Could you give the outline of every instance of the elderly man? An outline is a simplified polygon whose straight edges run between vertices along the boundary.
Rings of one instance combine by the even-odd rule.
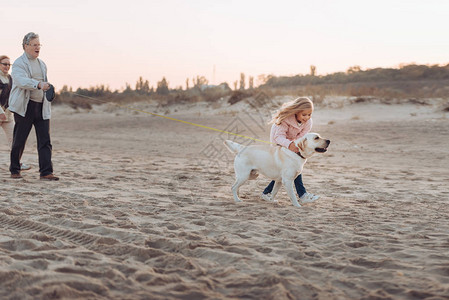
[[[23,153],[27,139],[33,125],[36,133],[39,164],[40,179],[47,180],[59,180],[59,178],[53,175],[52,157],[52,147],[50,139],[50,129],[51,103],[46,99],[45,92],[51,87],[47,80],[47,68],[44,62],[39,57],[41,46],[38,34],[31,32],[26,34],[23,40],[23,44],[24,54],[16,59],[12,67],[12,72],[13,84],[9,100],[9,110],[13,112],[15,123],[12,148],[11,151],[11,162],[10,166],[11,178],[17,179],[22,178],[20,171],[20,159]]]

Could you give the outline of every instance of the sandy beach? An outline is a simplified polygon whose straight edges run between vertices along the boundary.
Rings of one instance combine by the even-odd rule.
[[[9,153],[4,134],[0,134],[0,299],[449,299],[449,112],[443,110],[442,101],[429,99],[425,104],[409,101],[387,104],[379,100],[361,101],[345,98],[329,98],[315,108],[313,131],[332,141],[327,153],[314,155],[306,164],[302,179],[308,191],[321,196],[319,201],[294,208],[283,187],[278,195],[279,205],[260,200],[260,194],[269,181],[262,176],[240,188],[243,203],[234,203],[230,188],[234,181],[233,157],[222,144],[224,138],[247,144],[256,142],[108,104],[94,106],[91,111],[75,110],[66,106],[53,106],[51,125],[54,171],[62,179],[56,183],[39,181],[35,134],[32,130],[22,159],[33,168],[23,173],[24,179],[12,180],[8,170]],[[130,104],[134,109],[151,112],[269,141],[269,115],[277,105],[293,97],[272,99],[256,108],[245,100],[230,106],[224,101],[213,104],[202,103],[163,107],[152,102]]]

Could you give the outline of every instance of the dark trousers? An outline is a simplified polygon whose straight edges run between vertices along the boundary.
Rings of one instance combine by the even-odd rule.
[[[300,174],[295,178],[294,183],[298,196],[299,197],[300,197],[306,193],[306,190],[303,184],[302,179],[302,174]],[[271,193],[273,189],[275,182],[276,181],[272,181],[265,189],[263,192],[265,194]]]
[[[35,102],[30,100],[28,104],[26,113],[24,117],[14,113],[15,124],[13,134],[13,140],[10,159],[11,159],[10,170],[11,174],[16,174],[20,173],[20,162],[25,146],[28,137],[32,127],[34,125],[37,141],[37,146],[39,161],[39,171],[41,176],[49,175],[53,173],[53,168],[51,159],[52,151],[52,147],[50,139],[50,120],[44,120],[42,116],[42,110],[43,104]]]

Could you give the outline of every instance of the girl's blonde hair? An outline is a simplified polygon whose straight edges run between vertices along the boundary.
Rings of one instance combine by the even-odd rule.
[[[305,97],[300,97],[292,101],[287,102],[282,105],[281,109],[276,112],[273,116],[271,122],[270,120],[269,124],[273,124],[280,125],[282,121],[293,114],[296,114],[302,111],[307,110],[313,110],[314,108],[313,103],[309,98]]]
[[[0,55],[0,61],[1,61],[5,59],[11,59],[7,56],[5,55]]]

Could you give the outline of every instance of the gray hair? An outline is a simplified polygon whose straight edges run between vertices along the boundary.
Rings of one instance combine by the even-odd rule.
[[[39,38],[39,35],[33,32],[30,32],[24,36],[22,45],[24,50],[25,50],[25,45],[29,45],[31,41],[32,40],[36,38]]]

